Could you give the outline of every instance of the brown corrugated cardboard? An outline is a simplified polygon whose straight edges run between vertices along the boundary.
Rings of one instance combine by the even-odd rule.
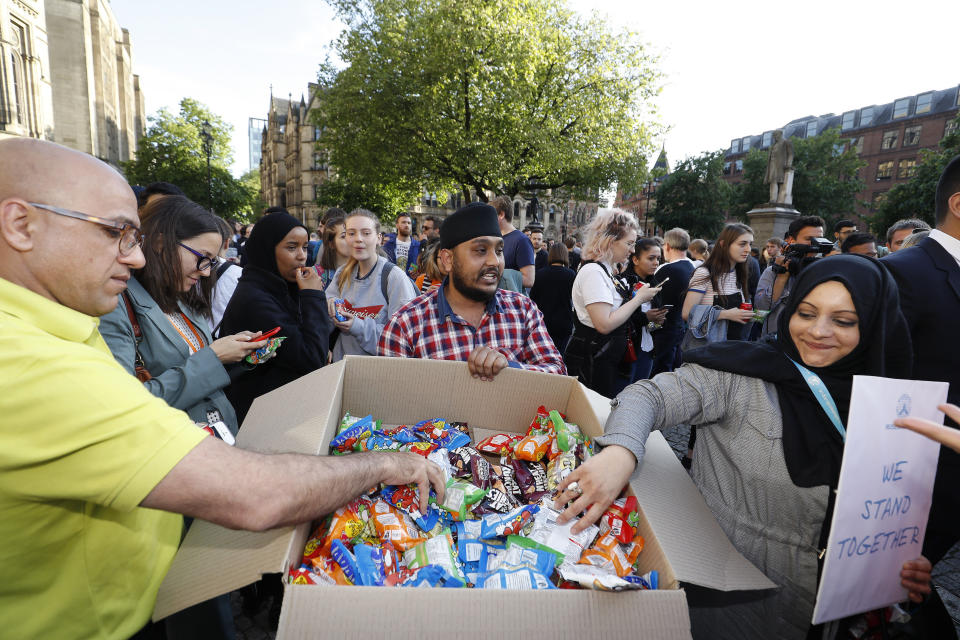
[[[639,479],[632,485],[644,510],[639,527],[646,540],[641,569],[660,571],[662,591],[611,594],[585,591],[533,592],[502,592],[470,590],[287,586],[278,638],[314,637],[318,629],[330,634],[362,630],[365,636],[414,637],[464,636],[488,637],[532,628],[549,636],[582,638],[589,633],[617,636],[629,635],[669,639],[690,637],[685,596],[677,587],[679,579],[724,589],[753,589],[771,586],[768,580],[733,549],[674,456],[658,434],[653,434]],[[420,360],[348,357],[255,400],[241,430],[236,446],[264,452],[298,452],[324,455],[342,414],[373,415],[395,425],[436,417],[467,421],[475,429],[524,432],[540,404],[563,411],[589,435],[600,435],[610,403],[570,378],[506,368],[490,383],[471,378],[464,363]],[[258,533],[232,531],[198,520],[188,534],[159,593],[154,620],[254,581],[263,573],[279,573],[298,562],[310,525]],[[365,623],[371,615],[385,622],[377,630]],[[534,610],[550,614],[530,616]]]

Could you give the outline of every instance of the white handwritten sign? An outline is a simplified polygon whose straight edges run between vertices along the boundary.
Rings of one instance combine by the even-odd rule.
[[[920,557],[930,505],[939,451],[939,444],[891,424],[897,417],[913,416],[942,422],[943,414],[935,408],[946,401],[948,384],[941,382],[911,381],[855,375],[841,472],[829,540],[813,618],[814,624],[838,619],[905,600],[908,592],[899,584],[902,563]]]

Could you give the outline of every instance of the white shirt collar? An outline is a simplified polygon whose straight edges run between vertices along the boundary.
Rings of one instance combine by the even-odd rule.
[[[938,229],[935,229],[930,232],[929,237],[939,243],[955,260],[960,266],[960,240]]]

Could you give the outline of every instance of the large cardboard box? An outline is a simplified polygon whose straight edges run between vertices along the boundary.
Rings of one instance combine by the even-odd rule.
[[[641,471],[630,484],[642,507],[640,530],[646,540],[641,571],[659,570],[661,591],[609,593],[564,590],[520,592],[471,589],[420,589],[286,585],[278,638],[344,637],[385,638],[473,638],[524,637],[532,633],[547,638],[627,637],[671,640],[691,637],[683,581],[722,590],[761,589],[775,586],[732,547],[661,434],[653,433]],[[411,423],[431,416],[468,422],[472,429],[524,432],[540,404],[560,410],[592,437],[602,433],[610,402],[571,378],[506,368],[490,383],[471,378],[464,363],[351,356],[256,399],[241,429],[236,446],[267,453],[292,452],[325,455],[345,410],[354,415],[372,414],[390,424]],[[233,531],[199,520],[191,528],[160,590],[153,619],[160,619],[183,608],[252,583],[266,573],[286,572],[290,564],[298,565],[310,524],[258,533]]]

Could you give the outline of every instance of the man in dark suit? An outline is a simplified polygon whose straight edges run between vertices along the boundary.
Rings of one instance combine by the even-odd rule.
[[[690,238],[686,229],[674,228],[664,233],[664,258],[667,263],[660,266],[653,277],[655,287],[669,277],[669,281],[658,296],[659,302],[654,301],[657,308],[672,305],[664,321],[662,328],[652,333],[654,344],[654,358],[651,377],[662,372],[672,371],[677,363],[679,347],[684,335],[685,327],[682,316],[682,302],[695,266],[685,255],[690,243]]]
[[[960,155],[950,161],[939,180],[936,193],[936,229],[913,247],[891,254],[882,261],[898,281],[902,310],[910,327],[914,353],[914,379],[950,382],[948,402],[960,404],[960,343],[956,331],[960,310]],[[923,553],[935,565],[960,537],[960,455],[944,447],[941,451]],[[947,424],[955,428],[958,424],[948,419]]]

